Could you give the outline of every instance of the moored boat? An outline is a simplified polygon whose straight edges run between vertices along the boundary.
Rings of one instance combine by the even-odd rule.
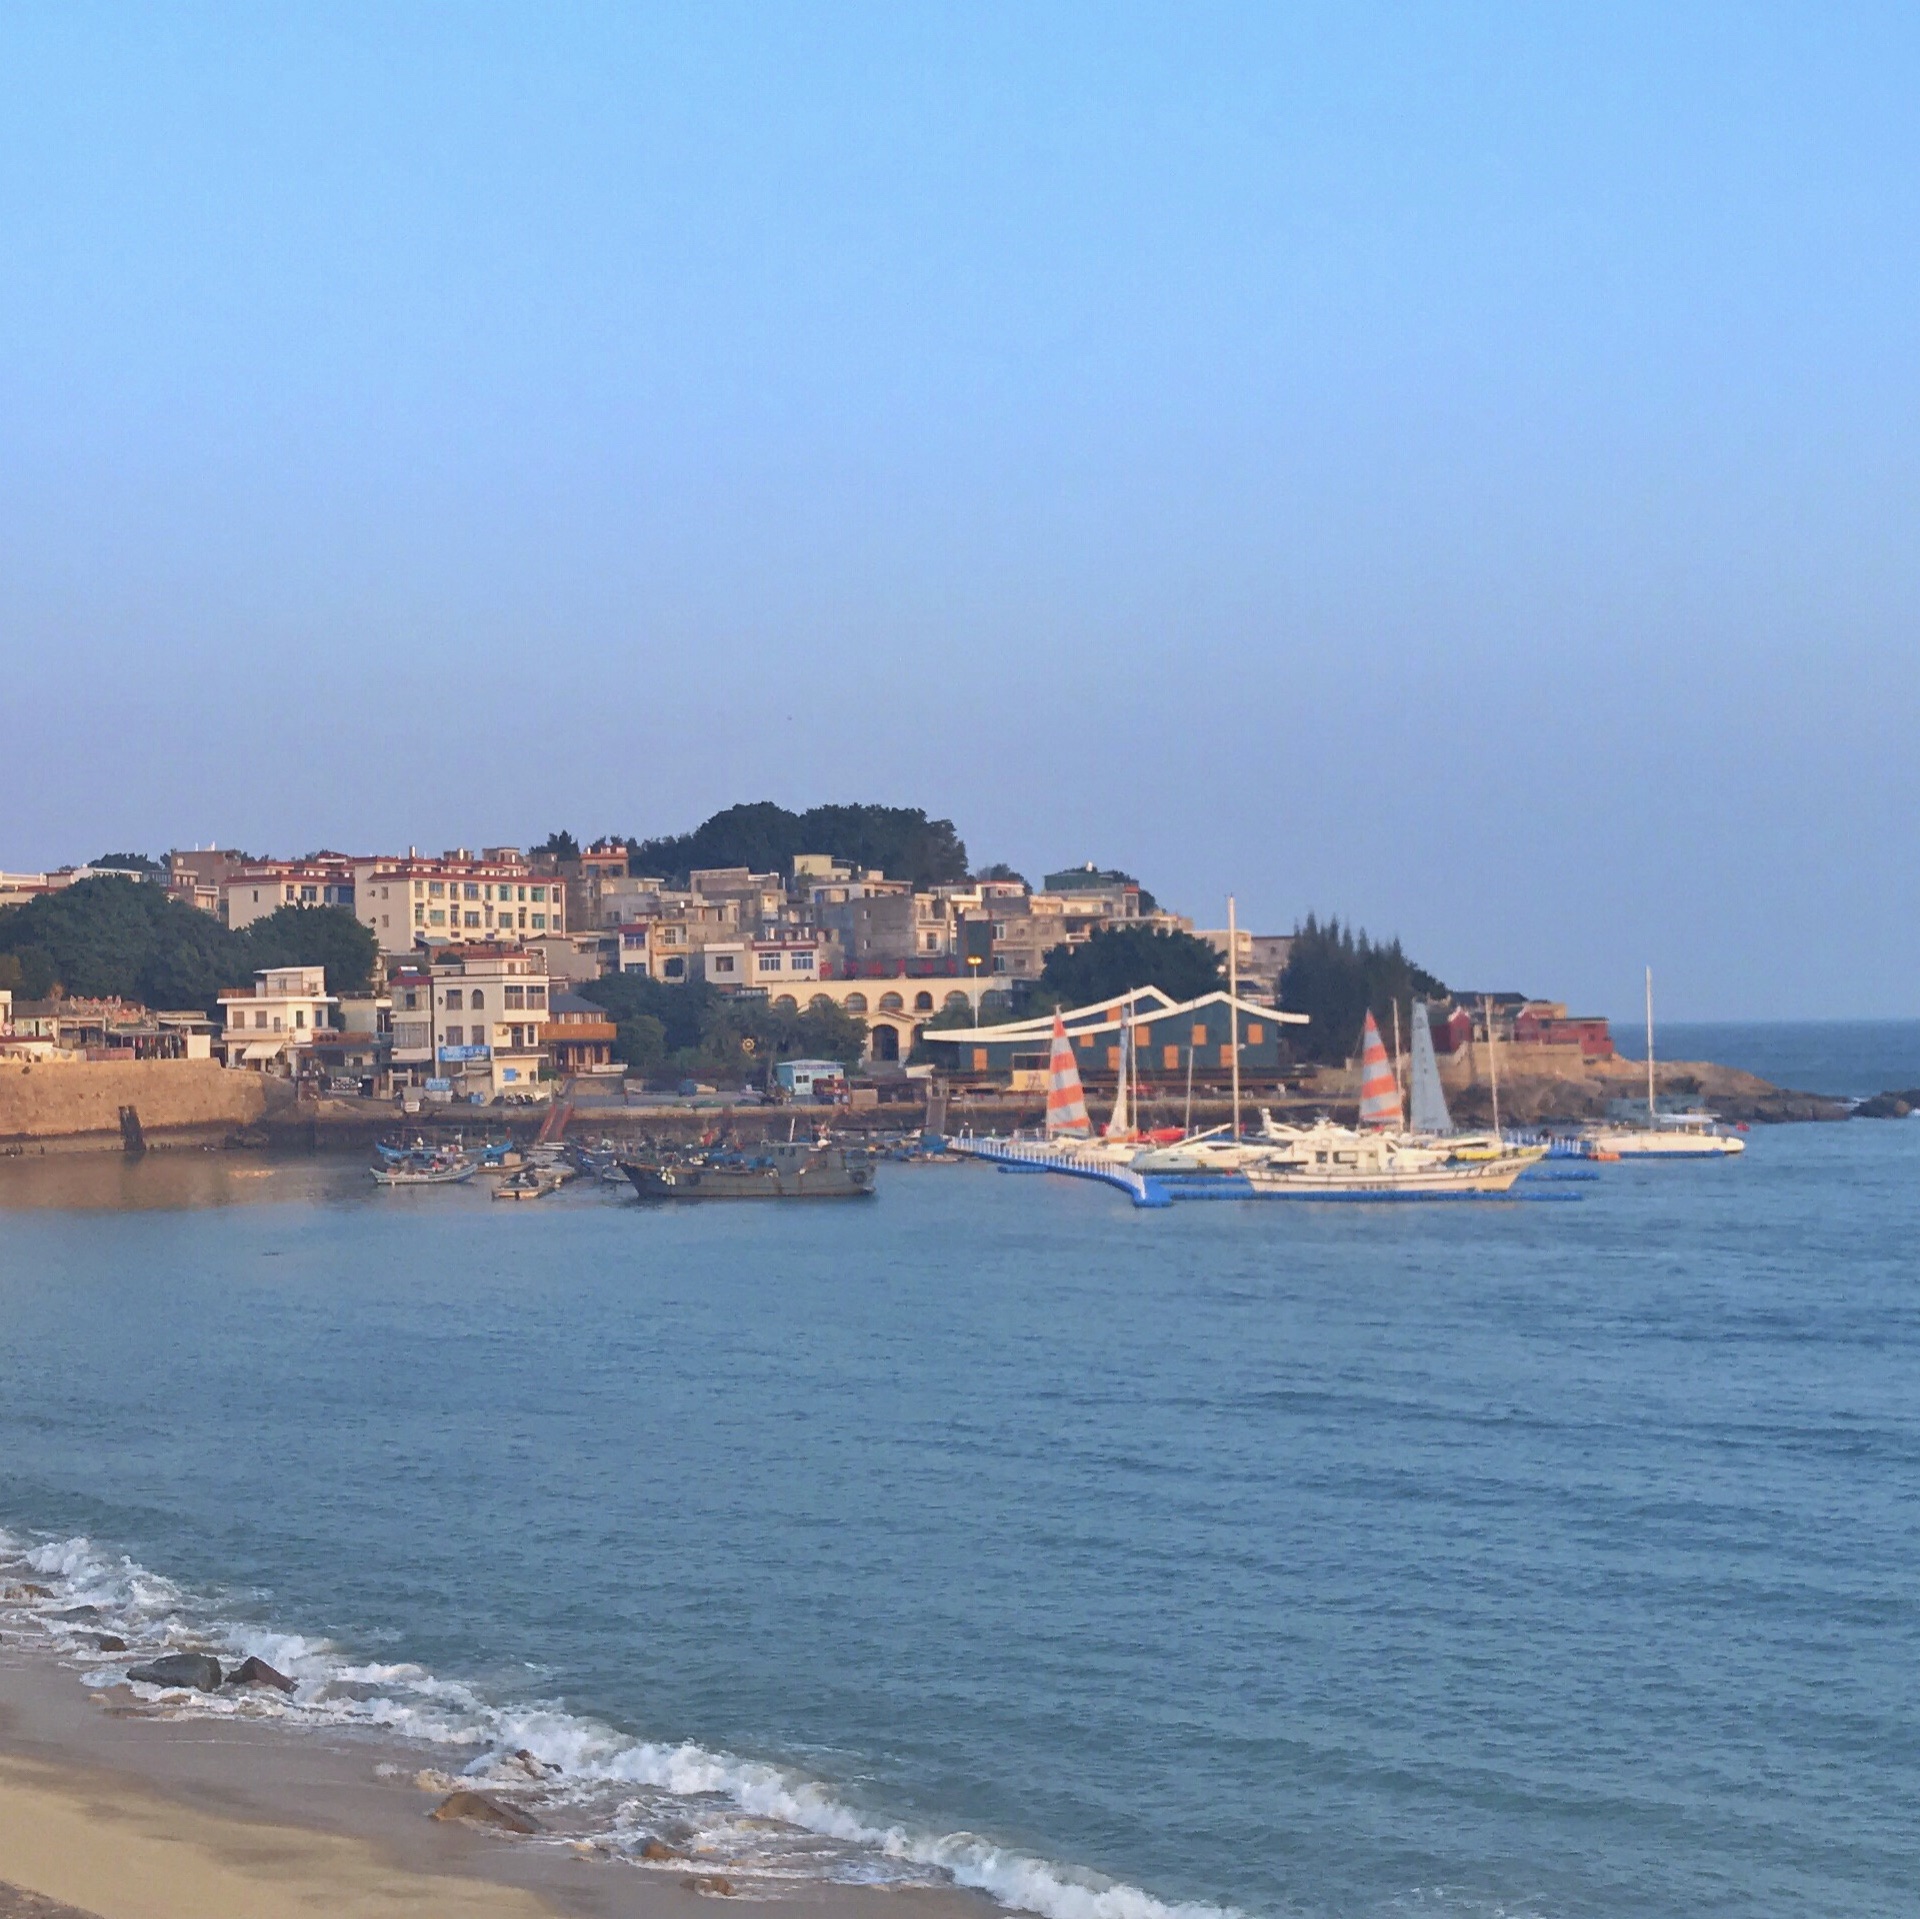
[[[869,1155],[829,1144],[790,1140],[769,1143],[750,1152],[714,1151],[621,1162],[621,1168],[639,1196],[651,1200],[816,1199],[871,1197],[875,1190],[875,1168]]]

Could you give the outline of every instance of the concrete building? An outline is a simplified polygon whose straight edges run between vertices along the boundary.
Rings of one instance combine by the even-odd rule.
[[[1257,986],[1262,992],[1277,991],[1277,982],[1284,969],[1293,944],[1291,935],[1256,934],[1240,927],[1237,931],[1237,970],[1242,987]],[[1195,936],[1213,946],[1224,960],[1228,957],[1229,935],[1227,929],[1195,929]]]
[[[549,1018],[549,983],[539,957],[515,945],[474,941],[446,947],[434,955],[430,963],[434,1069],[432,1080],[457,1097],[495,1097],[508,1092],[538,1091],[545,1057],[542,1031]]]
[[[222,916],[229,927],[238,931],[286,906],[316,907],[323,906],[354,908],[356,861],[348,856],[328,854],[305,861],[259,861],[242,866],[221,884]]]
[[[218,1043],[226,1066],[296,1074],[316,1033],[332,1024],[327,1011],[337,1003],[326,991],[323,967],[297,966],[259,970],[252,990],[219,995],[226,1028]]]
[[[556,877],[538,874],[517,848],[486,848],[477,856],[458,848],[435,860],[410,852],[406,857],[360,861],[354,868],[354,907],[361,921],[373,931],[384,955],[407,956],[420,947],[492,942],[565,932],[565,885]]]

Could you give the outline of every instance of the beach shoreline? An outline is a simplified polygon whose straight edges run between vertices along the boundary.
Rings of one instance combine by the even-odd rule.
[[[438,1919],[687,1919],[730,1896],[822,1919],[982,1919],[997,1907],[960,1889],[863,1887],[819,1881],[771,1890],[705,1871],[697,1858],[639,1866],[557,1833],[524,1839],[430,1816],[448,1784],[416,1742],[368,1731],[326,1731],[249,1719],[175,1714],[163,1703],[141,1703],[125,1685],[96,1690],[60,1658],[10,1633],[0,1647],[0,1912],[11,1888],[104,1919],[278,1919],[320,1910],[353,1916],[432,1914]]]

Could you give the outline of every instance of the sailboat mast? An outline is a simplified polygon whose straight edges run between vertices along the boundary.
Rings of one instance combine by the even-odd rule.
[[[1230,1028],[1231,1044],[1232,1135],[1236,1143],[1240,1140],[1241,1124],[1240,1043],[1238,1011],[1237,964],[1237,923],[1235,898],[1230,894],[1228,903]]]
[[[1392,1010],[1394,1034],[1394,1067],[1396,1091],[1401,1097],[1404,1114],[1407,1098],[1407,1089],[1403,1067],[1400,1020],[1397,999],[1392,1002]]]
[[[1647,1060],[1647,1099],[1650,1125],[1657,1123],[1655,1088],[1655,1071],[1651,969],[1648,965],[1645,977],[1646,1056]]]
[[[1498,1093],[1497,1053],[1494,1034],[1493,1001],[1489,995],[1483,998],[1483,1016],[1485,1020],[1492,1107],[1493,1131],[1497,1141],[1501,1136]]]

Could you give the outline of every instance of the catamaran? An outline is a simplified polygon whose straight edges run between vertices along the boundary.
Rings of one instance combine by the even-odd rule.
[[[1656,1091],[1652,979],[1650,966],[1646,973],[1646,1028],[1647,1124],[1600,1128],[1589,1136],[1596,1151],[1634,1158],[1674,1159],[1724,1158],[1744,1153],[1746,1141],[1737,1134],[1724,1129],[1712,1113],[1696,1111],[1663,1114],[1657,1108]]]

